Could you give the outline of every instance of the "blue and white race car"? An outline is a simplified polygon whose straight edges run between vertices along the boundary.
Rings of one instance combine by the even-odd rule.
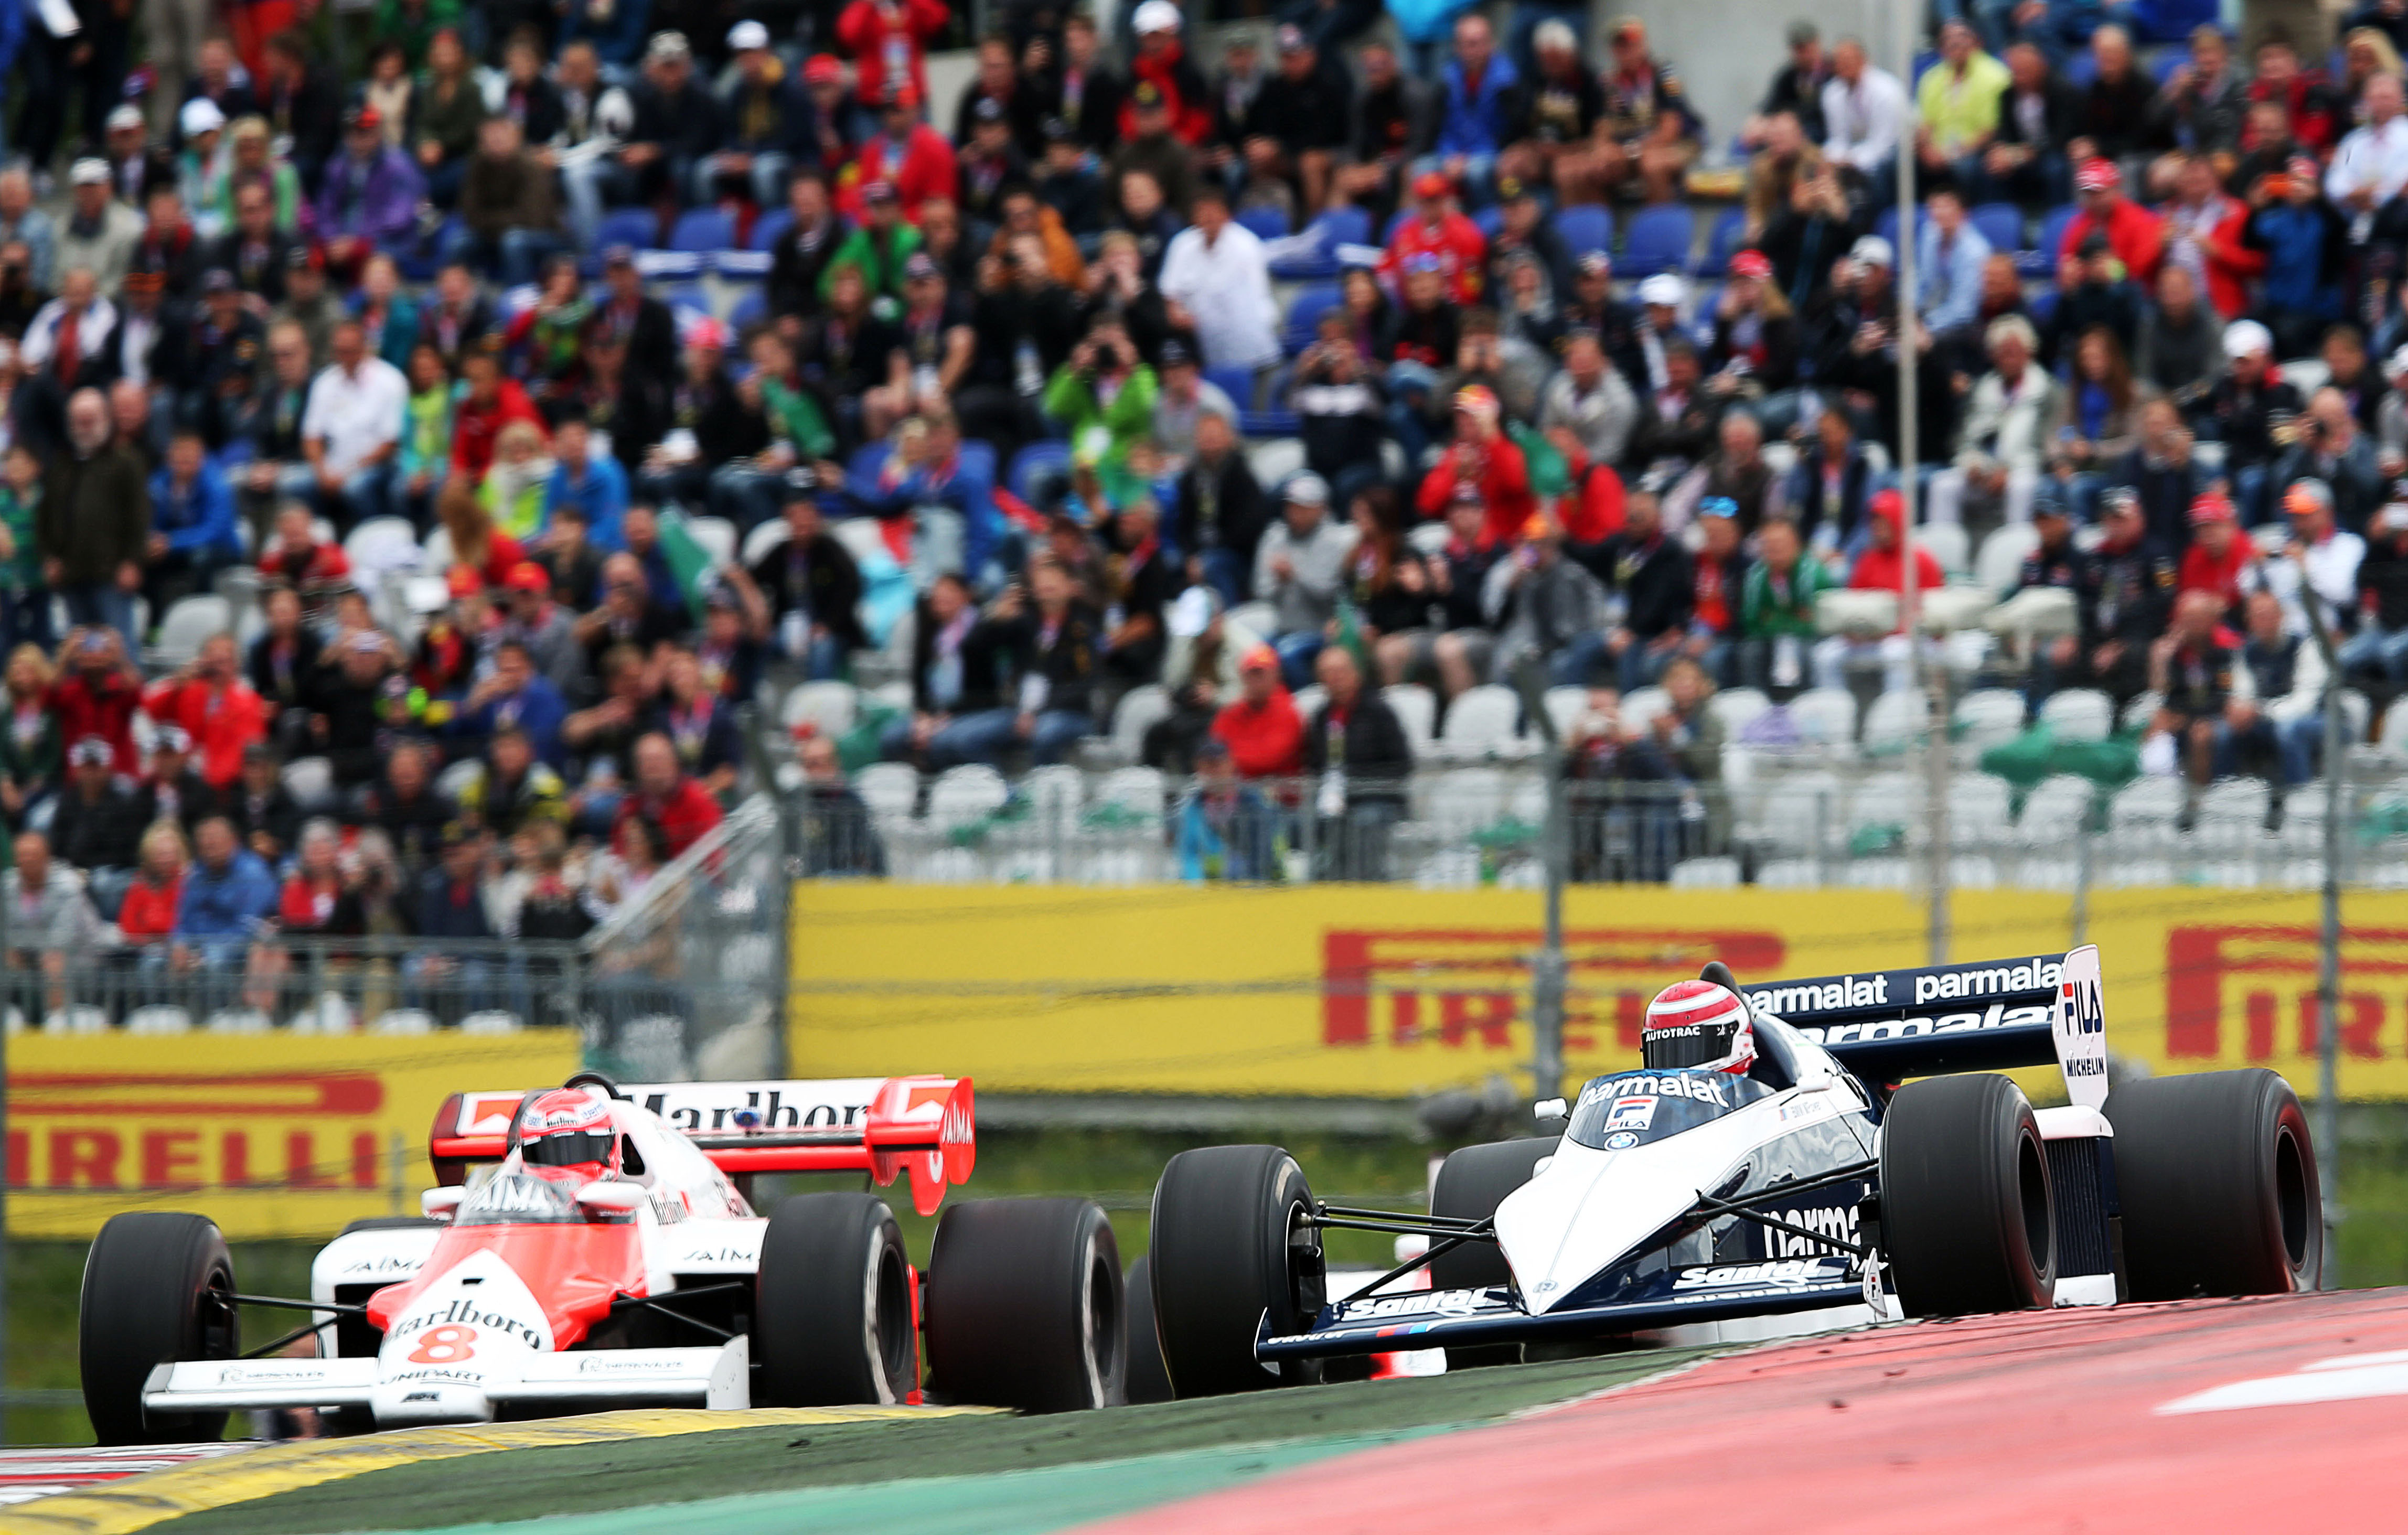
[[[2110,1092],[2098,950],[1742,987],[1719,962],[1704,971],[1753,1039],[1742,1069],[1666,1063],[1592,1078],[1573,1102],[1539,1105],[1562,1134],[1468,1147],[1448,1155],[1434,1182],[1427,1218],[1321,1202],[1289,1154],[1275,1146],[1205,1147],[1171,1158],[1154,1196],[1150,1271],[1156,1327],[1171,1384],[1182,1397],[1323,1379],[1356,1355],[1443,1346],[1459,1364],[1518,1355],[1521,1345],[1625,1337],[1703,1323],[1812,1313],[1828,1325],[2189,1296],[2277,1293],[2315,1288],[2324,1259],[2316,1160],[2298,1099],[2280,1075],[2261,1069],[2124,1082]],[[1427,1253],[1348,1293],[1330,1295],[1321,1233],[1333,1227],[1426,1236]],[[2000,1069],[2058,1065],[2069,1102],[2038,1110]],[[1426,1262],[1429,1288],[1405,1289],[1406,1276]]]

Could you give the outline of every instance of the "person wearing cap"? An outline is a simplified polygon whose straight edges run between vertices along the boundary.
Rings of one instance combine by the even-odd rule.
[[[1001,103],[982,103],[971,114],[971,134],[957,153],[957,200],[962,212],[978,222],[991,224],[1000,219],[1000,197],[1005,188],[1027,183],[1030,167],[1015,143],[1006,111]]]
[[[399,251],[416,233],[418,207],[426,194],[425,179],[413,157],[385,139],[381,121],[373,108],[358,108],[345,116],[342,148],[325,165],[316,201],[316,237],[324,243],[329,262],[346,272],[378,251]]]
[[[2078,254],[2094,234],[2104,237],[2107,247],[2129,277],[2144,286],[2152,284],[2164,253],[2164,231],[2160,219],[2122,194],[2122,174],[2114,161],[2094,156],[2074,168],[2078,210],[2067,225],[2057,253],[2061,271],[2067,258]]]
[[[1262,792],[1239,777],[1230,748],[1222,739],[1209,737],[1197,747],[1194,756],[1196,781],[1172,811],[1180,878],[1192,882],[1211,880],[1252,882],[1277,880],[1284,873],[1277,854],[1283,814]]]
[[[2250,571],[2261,554],[2249,536],[2239,528],[2233,502],[2218,492],[2210,489],[2195,497],[2187,512],[2187,546],[2183,552],[2177,581],[2178,592],[2204,591],[2217,599],[2219,610],[2230,618],[2240,608],[2251,581]]]
[[[162,723],[154,729],[149,759],[141,778],[132,786],[136,825],[146,826],[164,821],[177,823],[189,832],[202,818],[220,812],[220,793],[195,768],[193,757],[196,743],[191,733],[174,723]],[[237,774],[241,753],[236,753]]]
[[[1210,739],[1224,748],[1238,777],[1248,780],[1291,778],[1301,770],[1304,723],[1295,706],[1293,696],[1283,682],[1279,654],[1269,644],[1254,643],[1237,659],[1238,695],[1219,709],[1210,721]]]
[[[1872,64],[1860,38],[1841,37],[1831,52],[1832,78],[1823,86],[1821,103],[1826,127],[1824,153],[1876,208],[1895,200],[1894,165],[1909,115],[1910,105],[1906,91],[1897,77]]]
[[[264,701],[242,677],[236,643],[231,632],[221,632],[204,640],[193,662],[145,690],[143,709],[159,724],[179,724],[199,754],[201,778],[214,790],[232,783],[239,772],[243,748],[267,738],[267,716]]]
[[[1564,204],[1598,201],[1602,189],[1588,173],[1598,147],[1590,142],[1606,109],[1606,93],[1598,75],[1583,63],[1576,20],[1547,13],[1555,7],[1526,5],[1516,8],[1513,55],[1526,79],[1513,102],[1513,115],[1498,165],[1499,200],[1506,203],[1505,182],[1533,193],[1541,185],[1555,188]]]
[[[695,77],[691,46],[683,34],[670,29],[653,34],[644,50],[641,77],[628,91],[633,120],[614,155],[629,181],[625,191],[633,202],[645,205],[676,200],[692,185],[695,167],[720,147],[725,134],[718,99]]]
[[[34,288],[44,293],[50,291],[54,270],[57,225],[50,213],[36,205],[31,174],[22,166],[12,165],[0,171],[0,246],[21,242],[26,246],[30,259],[29,271]]]
[[[1424,257],[1434,261],[1445,282],[1450,302],[1461,307],[1477,303],[1483,292],[1487,239],[1478,225],[1455,206],[1453,181],[1439,169],[1418,171],[1412,183],[1412,208],[1398,223],[1388,241],[1379,270],[1392,280],[1401,280]]]
[[[1703,361],[1708,394],[1718,400],[1751,400],[1770,430],[1784,433],[1795,415],[1795,396],[1789,393],[1797,383],[1800,345],[1799,322],[1786,298],[1772,282],[1773,267],[1763,252],[1746,249],[1732,256],[1728,277],[1713,308],[1711,338]]]
[[[2202,439],[2221,442],[2225,448],[2226,466],[2245,525],[2261,525],[2271,514],[2269,477],[2272,462],[2290,446],[2293,423],[2305,408],[2304,397],[2273,366],[2273,337],[2264,325],[2251,319],[2228,324],[2223,334],[2224,370],[2190,412],[2193,426]],[[2275,425],[2280,423],[2283,439],[2276,441]]]
[[[1291,477],[1282,490],[1281,516],[1267,528],[1256,544],[1253,581],[1253,598],[1272,605],[1275,614],[1272,642],[1281,656],[1283,676],[1291,688],[1301,688],[1312,680],[1312,660],[1325,643],[1326,627],[1336,615],[1338,595],[1355,540],[1353,529],[1329,514],[1330,490],[1326,481],[1308,470]]]
[[[907,224],[916,226],[922,205],[932,198],[953,198],[961,184],[957,157],[952,143],[921,115],[921,98],[911,87],[893,89],[879,106],[879,131],[864,142],[850,170],[839,177],[838,208],[856,221],[898,217]],[[892,209],[881,209],[881,202],[891,202]]]
[[[1547,667],[1553,686],[1585,686],[1605,657],[1611,615],[1604,588],[1593,572],[1563,555],[1561,530],[1546,513],[1533,511],[1511,541],[1510,550],[1491,568],[1482,592],[1483,626],[1496,635],[1490,676],[1510,685],[1523,659],[1535,658]]]
[[[1603,79],[1607,105],[1596,135],[1601,175],[1608,185],[1635,178],[1641,182],[1642,198],[1653,205],[1673,201],[1681,194],[1683,175],[1698,153],[1704,126],[1671,65],[1650,54],[1645,23],[1633,15],[1615,20],[1607,30],[1613,61]]]
[[[1140,138],[1148,130],[1140,122],[1140,108],[1150,96],[1154,109],[1161,114],[1163,129],[1182,146],[1200,148],[1211,135],[1214,121],[1210,90],[1199,68],[1188,51],[1182,36],[1184,18],[1177,0],[1143,0],[1137,7],[1123,8],[1132,31],[1128,48],[1127,94],[1120,113],[1119,135],[1124,141]]]
[[[1759,151],[1766,146],[1774,119],[1787,112],[1809,144],[1818,147],[1825,136],[1821,102],[1822,89],[1832,77],[1831,64],[1816,24],[1808,19],[1792,20],[1785,30],[1786,60],[1770,81],[1765,96],[1743,125],[1738,139],[1742,148]]]
[[[135,249],[140,244],[145,228],[142,215],[112,195],[109,166],[105,160],[89,155],[75,161],[70,170],[69,206],[57,232],[55,267],[62,274],[80,267],[91,271],[102,292],[114,292],[130,267]]]
[[[49,848],[68,866],[87,871],[131,869],[136,865],[137,841],[148,822],[141,817],[132,784],[121,781],[114,768],[114,748],[102,737],[89,736],[73,740],[65,751],[64,781],[49,827]]]
[[[2294,443],[2273,470],[2274,483],[2286,485],[2306,479],[2326,486],[2337,525],[2353,533],[2365,533],[2374,514],[2386,503],[2387,481],[2382,471],[2372,437],[2359,426],[2341,391],[2328,386],[2315,390],[2302,417],[2294,424]]]
[[[1304,208],[1326,207],[1338,156],[1348,145],[1353,108],[1353,80],[1342,64],[1323,53],[1313,30],[1289,22],[1277,30],[1278,68],[1263,84],[1242,135],[1224,132],[1242,151],[1248,171],[1256,180],[1291,179],[1300,189]],[[1316,6],[1315,10],[1325,16],[1336,7]]]
[[[874,108],[886,101],[896,88],[908,87],[924,100],[928,87],[924,67],[925,52],[951,24],[951,10],[941,0],[853,0],[837,16],[833,39],[855,63],[860,99],[865,107]]]
[[[1078,139],[1076,130],[1061,118],[1050,116],[1043,122],[1041,157],[1035,167],[1035,187],[1039,199],[1053,211],[1063,227],[1074,235],[1094,235],[1102,229],[1105,220],[1102,177],[1095,155]]]
[[[2119,708],[2148,687],[2149,649],[2166,629],[2180,574],[2174,552],[2150,539],[2139,501],[2127,488],[2109,490],[2099,502],[2101,537],[2075,590],[2079,632],[2050,646],[2035,686],[2036,697],[2063,686],[2092,686],[2110,694]]]
[[[1453,55],[1438,73],[1440,94],[1436,135],[1429,153],[1413,165],[1416,176],[1436,171],[1469,195],[1484,195],[1498,154],[1510,144],[1521,76],[1512,61],[1499,54],[1488,18],[1477,11],[1456,16],[1453,27]]]
[[[1197,423],[1206,415],[1218,415],[1233,424],[1238,420],[1238,409],[1219,386],[1203,378],[1196,360],[1184,343],[1174,337],[1163,344],[1157,373],[1159,387],[1154,409],[1153,442],[1160,456],[1159,475],[1182,475],[1195,452]]]
[[[519,122],[497,114],[478,125],[475,151],[466,157],[457,201],[462,228],[446,244],[445,260],[472,262],[488,277],[510,288],[534,281],[543,263],[565,244],[552,169],[526,147]]]
[[[731,77],[720,103],[727,133],[717,151],[703,157],[696,166],[694,194],[696,206],[711,206],[725,190],[738,189],[760,209],[775,208],[783,201],[789,168],[810,153],[815,111],[804,84],[771,50],[770,30],[758,20],[737,21],[725,36],[732,61]]]
[[[1478,384],[1459,390],[1454,399],[1454,439],[1423,479],[1415,501],[1424,518],[1441,517],[1456,484],[1477,485],[1487,511],[1489,538],[1503,544],[1516,538],[1537,508],[1526,458],[1519,445],[1503,430],[1500,405],[1494,392]]]

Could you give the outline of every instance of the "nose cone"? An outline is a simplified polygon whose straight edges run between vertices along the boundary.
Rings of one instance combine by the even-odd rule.
[[[380,1382],[371,1395],[371,1407],[380,1427],[490,1421],[494,1413],[488,1391],[520,1378],[525,1360],[552,1346],[552,1334],[542,1308],[514,1270],[494,1252],[479,1249],[425,1286],[393,1323],[380,1352]]]
[[[1577,1145],[1567,1138],[1545,1170],[1501,1201],[1494,1217],[1500,1245],[1532,1314],[1543,1314],[1558,1306],[1597,1272],[1621,1259],[1690,1207],[1707,1178],[1695,1176],[1698,1147],[1689,1144],[1692,1134],[1620,1152]]]

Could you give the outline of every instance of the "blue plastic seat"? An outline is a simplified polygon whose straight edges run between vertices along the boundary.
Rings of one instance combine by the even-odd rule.
[[[792,227],[794,221],[791,213],[783,208],[764,213],[756,220],[747,245],[748,250],[760,252],[769,252],[780,237]]]
[[[1473,216],[1474,223],[1487,238],[1493,241],[1501,230],[1504,211],[1502,206],[1493,206],[1479,210]]]
[[[1362,244],[1368,241],[1370,229],[1370,219],[1368,210],[1349,205],[1325,211],[1314,222],[1330,244]]]
[[[1990,245],[1994,252],[2014,255],[2023,247],[2023,221],[2020,209],[2011,203],[1990,203],[1977,206],[1970,210],[1970,221]]]
[[[679,252],[710,253],[735,246],[734,220],[731,215],[716,208],[697,208],[682,214],[673,227],[668,249]]]
[[[1254,396],[1254,378],[1253,369],[1240,366],[1222,365],[1204,368],[1204,376],[1207,380],[1221,389],[1241,412],[1253,408]]]
[[[596,248],[606,250],[614,245],[627,245],[639,250],[653,246],[657,237],[657,221],[650,210],[639,208],[618,208],[606,211],[597,228]]]
[[[1009,471],[1008,487],[1015,496],[1033,505],[1032,484],[1038,476],[1054,471],[1068,471],[1071,459],[1069,445],[1064,441],[1040,440],[1027,444],[1015,454]]]
[[[1290,356],[1299,353],[1313,342],[1321,315],[1342,300],[1342,291],[1337,282],[1316,282],[1300,289],[1292,300],[1286,312],[1283,338],[1283,348]]]
[[[1899,221],[1898,210],[1893,207],[1882,210],[1877,216],[1873,232],[1879,237],[1891,244],[1894,255],[1898,248]]]
[[[1693,216],[1686,207],[1661,204],[1642,209],[1628,222],[1621,267],[1625,277],[1642,277],[1667,271],[1686,271],[1694,233]],[[1566,209],[1557,213],[1557,228],[1562,231],[1565,215],[1575,210]]]
[[[1287,212],[1276,205],[1255,205],[1239,211],[1236,216],[1238,222],[1264,240],[1283,237],[1291,232]]]
[[[756,286],[748,289],[733,305],[727,318],[727,325],[730,331],[739,336],[765,321],[768,315],[766,293],[762,288]]]
[[[1742,248],[1745,219],[1744,209],[1727,209],[1717,218],[1710,236],[1706,258],[1698,268],[1699,275],[1720,276],[1727,271],[1730,257]]]
[[[1613,222],[1610,210],[1599,205],[1575,204],[1557,208],[1553,216],[1554,227],[1566,243],[1574,259],[1592,251],[1610,251],[1612,244]],[[1682,213],[1684,243],[1687,237],[1688,223],[1685,210],[1676,210]],[[1685,243],[1682,253],[1685,258]]]
[[[2051,209],[2042,219],[2037,246],[2017,254],[2018,272],[2027,277],[2047,277],[2055,272],[2058,251],[2066,230],[2078,211],[2077,207],[2069,204]]]

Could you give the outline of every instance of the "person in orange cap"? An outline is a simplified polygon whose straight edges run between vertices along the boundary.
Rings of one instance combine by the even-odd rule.
[[[1426,254],[1436,258],[1456,305],[1471,305],[1481,299],[1488,237],[1455,203],[1455,184],[1442,171],[1432,169],[1422,171],[1412,182],[1412,205],[1407,216],[1399,220],[1380,264],[1381,274],[1391,283],[1398,282],[1412,258]]]
[[[1240,696],[1223,708],[1213,720],[1210,736],[1227,747],[1233,767],[1241,779],[1291,777],[1301,771],[1303,723],[1282,679],[1279,654],[1270,645],[1258,643],[1251,647],[1240,660]]]
[[[1415,500],[1423,516],[1433,520],[1444,517],[1456,483],[1477,484],[1487,509],[1489,537],[1500,542],[1512,540],[1538,507],[1529,481],[1527,464],[1520,447],[1501,430],[1499,401],[1485,386],[1474,385],[1459,390],[1455,403],[1455,440],[1425,477]]]

